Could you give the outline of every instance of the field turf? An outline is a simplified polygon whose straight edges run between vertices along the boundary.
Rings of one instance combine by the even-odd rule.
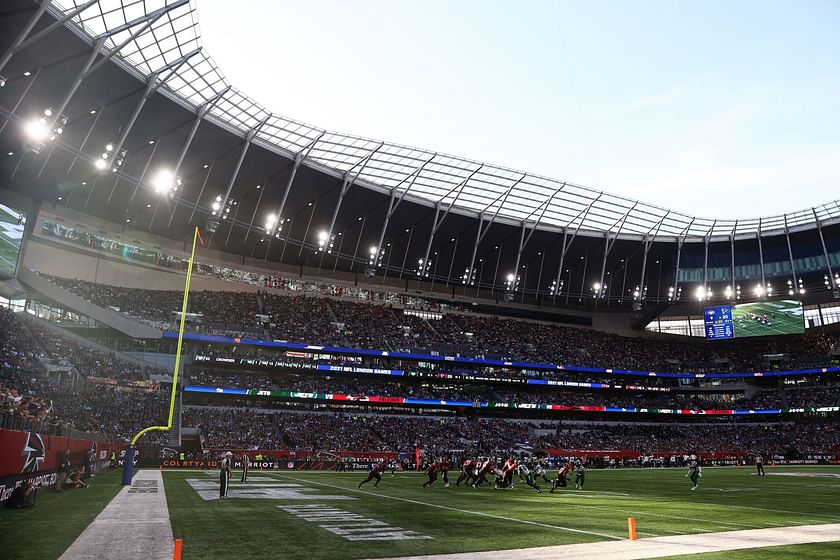
[[[804,332],[804,321],[801,304],[795,301],[781,300],[737,305],[733,307],[732,315],[735,329],[736,338],[744,337],[765,336],[791,334],[800,334]],[[768,326],[746,316],[748,314],[767,315],[769,322]]]
[[[0,506],[0,558],[19,560],[53,560],[59,557],[104,508],[119,491],[121,487],[121,471],[105,471],[93,478],[88,489],[69,489],[59,493],[49,490],[40,490],[34,507],[14,511]]]
[[[627,517],[636,517],[640,538],[695,533],[840,522],[840,478],[778,476],[754,477],[750,468],[705,468],[699,491],[692,492],[682,469],[589,471],[585,490],[566,489],[538,494],[522,483],[509,491],[449,487],[444,489],[440,479],[431,490],[420,488],[424,477],[413,473],[385,475],[378,489],[367,483],[360,491],[357,487],[364,473],[255,472],[244,490],[236,475],[231,498],[204,501],[190,484],[206,487],[207,496],[217,496],[215,472],[165,471],[164,478],[174,536],[184,540],[184,559],[197,559],[222,554],[229,559],[348,559],[491,550],[588,542],[626,537]],[[328,526],[331,514],[322,508],[333,508],[431,538],[412,540],[351,541],[318,525]],[[796,558],[838,558],[840,534],[837,542],[789,547]],[[705,558],[765,558],[766,551],[753,550],[710,555]],[[840,473],[840,469],[827,467],[767,469],[771,472]],[[290,491],[303,493],[309,499],[271,498],[266,494]],[[305,507],[320,509],[311,520],[304,520]]]

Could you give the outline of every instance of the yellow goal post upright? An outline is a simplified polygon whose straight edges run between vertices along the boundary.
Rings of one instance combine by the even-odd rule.
[[[132,485],[134,460],[137,452],[136,443],[145,434],[152,431],[169,431],[173,425],[175,402],[177,391],[183,342],[191,279],[197,242],[200,237],[199,228],[195,227],[191,252],[186,275],[179,328],[169,407],[167,426],[150,426],[143,429],[132,438],[125,455],[122,478],[122,485]]]

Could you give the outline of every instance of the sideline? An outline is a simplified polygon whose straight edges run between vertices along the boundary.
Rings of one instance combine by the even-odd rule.
[[[131,487],[124,487],[61,556],[58,560],[109,560],[118,557],[122,560],[171,560],[173,553],[173,536],[162,477],[160,470],[141,470],[135,473]]]
[[[622,537],[609,534],[555,525],[532,521],[518,519],[510,517],[457,508],[399,497],[382,494],[330,484],[284,475],[274,475],[308,484],[314,484],[333,488],[348,492],[352,492],[399,501],[462,513],[512,522],[530,525],[576,533],[585,534],[620,541],[626,540]]]
[[[746,530],[659,537],[619,542],[611,541],[509,550],[403,557],[379,560],[497,560],[501,554],[508,560],[579,560],[583,558],[597,558],[601,560],[639,560],[672,556],[790,545],[831,542],[840,540],[840,524],[825,524],[805,526]]]

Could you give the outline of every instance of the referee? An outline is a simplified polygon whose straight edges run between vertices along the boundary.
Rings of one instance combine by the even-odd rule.
[[[242,460],[243,469],[241,479],[241,483],[246,483],[248,475],[249,467],[249,457],[247,453],[243,453]]]
[[[222,460],[220,463],[220,498],[226,498],[227,496],[231,473],[233,456],[232,452],[227,451],[224,455]]]

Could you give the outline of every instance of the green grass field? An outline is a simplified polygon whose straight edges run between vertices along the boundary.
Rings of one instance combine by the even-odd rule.
[[[226,558],[349,559],[504,549],[588,542],[626,537],[627,516],[636,517],[640,537],[840,522],[840,478],[770,476],[759,478],[751,475],[752,469],[722,468],[705,470],[700,491],[692,492],[682,469],[589,471],[585,491],[566,490],[539,494],[521,483],[512,491],[443,487],[439,480],[430,491],[419,487],[424,478],[417,474],[385,475],[378,489],[369,484],[358,490],[357,483],[365,477],[359,473],[253,473],[257,478],[243,488],[235,484],[231,499],[204,501],[190,484],[207,487],[207,496],[217,496],[216,473],[192,472],[164,472],[164,476],[174,536],[184,540],[185,559],[205,558],[223,551]],[[350,541],[319,526],[318,521],[301,519],[301,510],[301,506],[338,509],[430,538],[386,541]],[[796,558],[836,558],[840,542],[803,546]],[[708,558],[764,558],[760,552],[747,551]],[[813,467],[802,471],[840,474],[840,469]],[[304,494],[308,499],[280,497],[290,490]]]
[[[568,489],[539,494],[521,483],[512,491],[443,487],[440,480],[428,491],[420,487],[424,477],[414,473],[385,475],[378,489],[369,484],[358,490],[363,473],[252,472],[251,481],[244,487],[234,483],[230,498],[203,500],[196,489],[213,499],[218,495],[216,471],[164,471],[164,478],[174,537],[183,539],[185,560],[222,556],[228,559],[354,559],[545,546],[626,538],[627,516],[637,518],[639,538],[840,522],[840,469],[827,467],[768,468],[769,473],[823,473],[833,477],[778,476],[754,477],[751,469],[725,468],[705,469],[700,489],[692,493],[681,469],[589,471],[585,491]],[[0,558],[51,560],[58,558],[119,490],[119,473],[105,473],[97,477],[90,489],[41,493],[34,509],[0,511]],[[782,554],[799,559],[840,558],[840,533],[837,542],[675,557],[702,560],[756,560]],[[364,518],[373,533],[416,537],[408,540],[347,540],[371,533],[360,532],[342,536],[326,529],[335,514],[325,507]]]
[[[106,471],[94,478],[90,487],[86,489],[72,489],[59,493],[48,490],[40,490],[34,507],[20,510],[11,510],[0,506],[0,558],[27,560],[32,559],[52,560],[58,558],[119,491],[121,487],[120,473],[116,471]]]
[[[804,332],[804,320],[800,302],[788,300],[762,302],[734,305],[732,313],[736,338],[746,337],[780,335],[791,334],[800,334]],[[768,320],[767,325],[755,319],[750,315],[767,316]]]

